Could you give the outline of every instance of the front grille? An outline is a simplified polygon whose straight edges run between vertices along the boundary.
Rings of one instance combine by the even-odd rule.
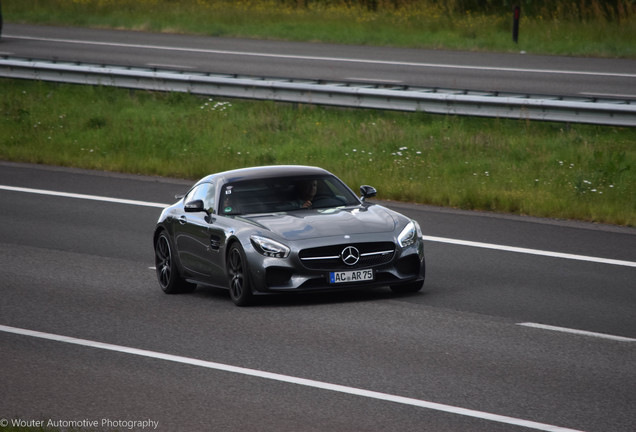
[[[304,266],[309,269],[316,270],[334,270],[364,268],[370,268],[383,265],[389,263],[393,259],[395,252],[395,245],[391,242],[375,242],[371,243],[364,243],[344,244],[305,249],[299,252],[299,256]],[[354,246],[360,253],[360,259],[356,264],[351,266],[344,263],[341,257],[341,253],[347,246]]]

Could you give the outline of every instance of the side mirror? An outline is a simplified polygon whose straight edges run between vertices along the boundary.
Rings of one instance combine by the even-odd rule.
[[[205,212],[207,213],[205,209],[204,210],[204,205],[203,200],[196,200],[188,202],[184,206],[184,211],[188,213]]]
[[[364,185],[360,187],[360,191],[362,195],[362,199],[363,203],[367,198],[370,198],[376,196],[377,192],[375,188],[371,186],[365,185]]]

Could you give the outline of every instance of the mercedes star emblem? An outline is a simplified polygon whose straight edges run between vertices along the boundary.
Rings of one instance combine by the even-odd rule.
[[[352,246],[347,246],[341,253],[341,258],[344,263],[350,266],[355,265],[359,261],[360,257],[360,253],[358,249]]]

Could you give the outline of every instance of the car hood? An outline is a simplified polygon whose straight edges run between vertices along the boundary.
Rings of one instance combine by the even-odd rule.
[[[397,222],[389,210],[376,204],[368,207],[361,206],[355,207],[322,209],[316,210],[302,210],[286,213],[281,213],[243,217],[244,220],[273,233],[287,240],[300,240],[331,236],[390,232],[394,231]]]

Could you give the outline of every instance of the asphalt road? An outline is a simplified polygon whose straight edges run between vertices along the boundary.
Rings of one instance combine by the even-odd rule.
[[[160,431],[495,431],[566,430],[630,432],[636,429],[636,323],[636,229],[468,212],[404,204],[390,205],[416,218],[430,240],[426,246],[428,273],[424,290],[416,295],[396,296],[387,288],[336,294],[268,297],[252,308],[236,308],[225,291],[200,287],[194,294],[170,296],[161,293],[154,275],[151,234],[160,209],[152,203],[168,203],[190,183],[183,181],[0,162],[0,401],[0,430],[3,421],[98,422],[97,430],[153,430],[154,424],[121,423],[152,420]],[[534,323],[594,333],[574,333],[519,324]],[[129,200],[94,200],[95,196]],[[452,241],[478,241],[466,246]],[[507,251],[502,245],[525,249]],[[59,196],[59,191],[81,195]]]
[[[461,89],[602,98],[636,99],[636,60],[582,58],[517,54],[501,54],[373,47],[222,38],[123,31],[25,25],[6,23],[0,43],[0,55],[31,58],[148,67],[168,68],[177,70],[302,79],[365,82],[378,84],[420,86],[430,88]]]

